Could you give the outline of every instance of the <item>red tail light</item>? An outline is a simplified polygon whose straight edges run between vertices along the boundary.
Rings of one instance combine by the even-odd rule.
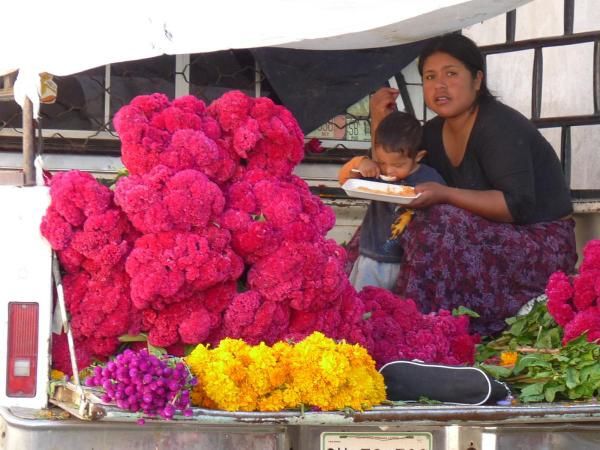
[[[36,392],[37,372],[38,340],[38,303],[23,303],[11,302],[8,306],[8,328],[7,381],[7,397],[35,397]]]

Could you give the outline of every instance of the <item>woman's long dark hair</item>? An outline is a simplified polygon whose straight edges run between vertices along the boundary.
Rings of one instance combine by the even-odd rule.
[[[419,56],[418,65],[419,74],[423,76],[423,66],[428,57],[438,52],[445,53],[461,61],[467,68],[475,79],[478,71],[482,71],[483,77],[476,101],[487,98],[495,98],[489,90],[486,83],[485,62],[483,55],[475,43],[467,37],[460,34],[453,33],[440,36],[434,38],[424,47]]]

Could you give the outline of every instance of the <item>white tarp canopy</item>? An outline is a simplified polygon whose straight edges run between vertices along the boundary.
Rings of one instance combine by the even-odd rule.
[[[39,73],[46,72],[56,75],[69,75],[110,63],[147,58],[163,54],[201,53],[228,49],[274,46],[303,49],[335,50],[382,47],[412,42],[472,25],[525,4],[530,0],[266,0],[252,2],[245,0],[191,1],[123,0],[105,0],[101,2],[89,2],[78,0],[56,0],[49,2],[34,0],[20,0],[7,7],[0,33],[0,40],[3,44],[0,61],[0,75],[19,70],[14,97],[21,104],[25,94],[36,102]]]

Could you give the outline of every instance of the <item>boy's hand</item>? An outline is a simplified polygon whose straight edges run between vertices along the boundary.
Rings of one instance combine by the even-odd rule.
[[[364,158],[360,163],[357,168],[361,176],[367,178],[375,178],[380,175],[380,171],[378,165],[369,158]]]

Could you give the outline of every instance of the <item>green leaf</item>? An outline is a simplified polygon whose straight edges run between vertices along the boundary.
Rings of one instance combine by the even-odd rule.
[[[511,325],[515,323],[518,319],[518,317],[510,317],[506,319],[505,318],[505,322],[509,325]]]
[[[362,320],[367,320],[371,318],[372,316],[372,312],[370,311],[365,313],[362,316]]]
[[[521,396],[535,396],[543,394],[546,383],[536,383],[529,385],[522,389],[521,394]]]
[[[569,390],[567,395],[569,399],[573,400],[585,398],[589,398],[593,397],[595,388],[590,384],[584,384],[576,387],[576,388]]]
[[[580,369],[579,377],[582,382],[585,382],[589,380],[594,381],[600,381],[600,363],[595,361],[593,362],[588,362],[584,367]]]
[[[159,357],[167,354],[167,352],[165,348],[155,346],[151,345],[148,341],[147,348],[148,346],[148,352],[153,355]]]
[[[512,368],[500,366],[484,364],[480,364],[477,366],[492,376],[496,378],[506,378],[512,375]]]
[[[141,333],[137,335],[125,335],[119,336],[118,340],[121,342],[146,342],[147,340],[147,335]]]
[[[191,354],[196,347],[196,345],[190,344],[184,346],[184,355],[187,356]]]
[[[466,315],[470,317],[477,318],[481,317],[480,316],[479,314],[472,310],[463,306],[459,306],[458,308],[454,308],[452,311],[452,315],[455,316],[459,316]]]
[[[585,333],[580,336],[568,342],[565,348],[569,348],[570,349],[578,347],[585,346],[585,344],[588,344],[587,340],[587,336]]]
[[[570,367],[569,367],[566,372],[566,384],[567,388],[572,389],[579,385],[580,383],[579,372],[576,368]]]
[[[536,395],[526,396],[520,395],[519,398],[523,403],[527,403],[538,402],[545,400],[545,395],[543,394],[540,394]]]
[[[547,386],[544,393],[545,399],[548,402],[552,402],[555,400],[556,396],[557,393],[561,393],[565,392],[566,389],[564,385],[550,385],[552,386]]]
[[[544,355],[536,354],[530,354],[522,357],[518,360],[513,370],[513,374],[520,374],[524,369],[533,367],[552,368],[551,364],[544,360]]]
[[[526,326],[526,322],[525,320],[521,320],[517,319],[513,324],[509,330],[509,333],[515,336],[519,336],[524,333],[523,332]]]
[[[547,330],[543,330],[540,334],[538,339],[536,340],[535,345],[536,348],[557,348],[561,347],[561,334],[560,329],[557,327]]]
[[[482,363],[493,357],[498,355],[500,353],[498,350],[487,347],[489,346],[479,344],[477,347],[476,354],[476,361]]]
[[[429,404],[433,405],[437,404],[441,404],[442,402],[435,400],[430,399],[424,396],[422,396],[416,401],[419,403]]]
[[[126,168],[122,168],[118,170],[116,175],[114,179],[110,180],[110,184],[109,186],[112,191],[115,187],[117,182],[120,178],[126,177],[130,175],[128,169]]]

